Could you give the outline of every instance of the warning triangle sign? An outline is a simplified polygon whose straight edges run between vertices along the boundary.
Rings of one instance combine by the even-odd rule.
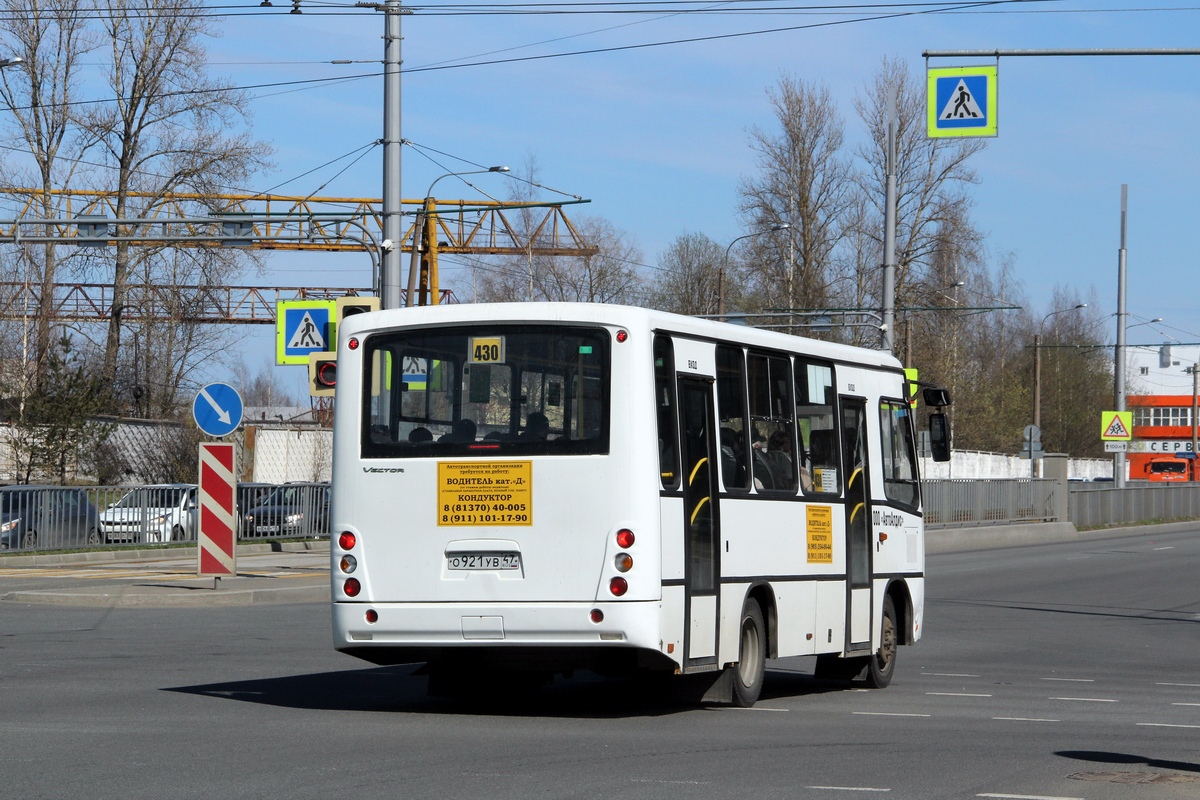
[[[949,99],[941,111],[939,120],[951,120],[984,119],[984,113],[964,81],[960,79],[957,85],[951,94]]]
[[[1114,416],[1105,430],[1103,436],[1107,438],[1119,439],[1130,438],[1130,434],[1123,422],[1120,416]]]
[[[327,349],[323,333],[321,329],[314,321],[310,313],[306,310],[303,316],[287,345],[288,349],[313,348],[319,350]]]

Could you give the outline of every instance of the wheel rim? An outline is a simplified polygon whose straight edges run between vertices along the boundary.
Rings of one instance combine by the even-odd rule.
[[[885,615],[882,626],[881,637],[881,645],[877,654],[878,668],[883,671],[887,670],[893,662],[896,652],[897,645],[895,624],[891,617]]]
[[[750,618],[743,620],[741,636],[741,650],[738,668],[738,675],[743,685],[749,687],[755,683],[762,664],[762,650],[759,629]]]
[[[95,545],[100,543],[101,539],[98,529],[93,528],[89,532],[87,540],[89,544]]]

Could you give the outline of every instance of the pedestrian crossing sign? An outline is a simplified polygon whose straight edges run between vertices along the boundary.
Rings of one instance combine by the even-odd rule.
[[[276,311],[276,364],[281,365],[307,365],[309,353],[331,351],[336,349],[335,323],[336,319],[336,299],[324,300],[300,300],[278,301]]]
[[[1132,412],[1104,411],[1101,415],[1101,440],[1106,441],[1130,441],[1132,437]]]
[[[998,66],[973,67],[931,68],[927,70],[927,109],[928,119],[927,134],[929,138],[956,137],[997,137],[998,105]]]

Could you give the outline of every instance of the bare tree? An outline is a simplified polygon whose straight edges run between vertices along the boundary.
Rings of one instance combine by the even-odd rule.
[[[0,40],[8,51],[22,60],[19,64],[0,70],[0,97],[35,165],[31,182],[23,175],[7,176],[10,185],[24,185],[41,190],[35,197],[27,198],[43,219],[61,218],[66,213],[60,199],[50,195],[50,190],[68,186],[80,162],[81,148],[72,114],[79,78],[79,60],[94,47],[94,38],[86,28],[87,8],[81,7],[79,0],[0,0]],[[30,388],[36,391],[45,377],[54,337],[53,289],[59,265],[57,244],[50,242],[17,250],[26,282],[39,285],[39,305],[37,309],[33,351],[35,384]]]
[[[647,297],[648,305],[661,310],[690,315],[716,314],[723,273],[727,265],[723,264],[724,248],[701,233],[689,233],[676,238],[658,261],[658,270]],[[737,285],[732,274],[724,274],[725,283]],[[727,303],[732,298],[727,293]]]
[[[870,144],[857,152],[867,168],[857,176],[858,189],[867,200],[871,212],[867,229],[875,232],[871,242],[875,265],[881,265],[886,176],[885,162],[889,100],[894,96],[897,122],[896,151],[897,214],[896,219],[896,304],[909,304],[910,285],[937,269],[937,257],[949,250],[961,253],[977,247],[983,236],[969,221],[970,196],[966,188],[978,181],[968,164],[970,158],[986,146],[986,141],[974,138],[948,139],[926,137],[925,86],[911,76],[903,60],[885,58],[865,96],[857,97],[854,107],[870,133]]]
[[[107,86],[115,99],[88,110],[81,120],[89,136],[104,154],[112,179],[104,181],[113,193],[116,218],[150,217],[161,195],[190,190],[206,195],[223,186],[238,185],[263,164],[269,150],[238,127],[247,118],[245,94],[207,75],[203,37],[210,32],[199,0],[152,0],[149,6],[129,0],[102,0],[100,18],[103,42],[112,51]],[[119,350],[128,286],[137,263],[130,242],[117,240],[113,268],[113,302],[104,351],[103,374],[112,385],[116,383]],[[136,225],[117,225],[117,236],[137,235]],[[143,248],[136,257],[148,260],[154,253]],[[134,199],[132,192],[148,193],[148,198]]]
[[[831,257],[843,235],[844,215],[852,199],[850,166],[843,150],[844,126],[830,90],[784,74],[776,87],[767,90],[779,128],[770,132],[757,127],[750,129],[751,148],[757,152],[758,175],[744,180],[741,187],[741,211],[751,230],[767,230],[786,222],[790,226],[782,259],[755,259],[749,272],[764,305],[791,307],[825,304]],[[760,242],[749,246],[761,248]]]
[[[605,218],[592,217],[579,220],[576,226],[586,241],[600,248],[596,255],[559,256],[542,260],[541,269],[535,276],[535,288],[540,298],[544,300],[601,303],[635,303],[641,298],[642,280],[640,272],[643,255],[630,235],[619,230]]]

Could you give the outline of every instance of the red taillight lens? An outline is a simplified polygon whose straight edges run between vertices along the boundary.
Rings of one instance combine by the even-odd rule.
[[[615,577],[610,580],[610,592],[615,596],[619,597],[624,595],[628,589],[628,583],[623,577]]]
[[[348,348],[352,351],[357,349],[359,345],[359,340],[353,337],[348,340]]]
[[[361,584],[357,579],[349,578],[344,582],[343,589],[344,593],[349,597],[355,597],[361,592]]]
[[[629,548],[634,544],[635,538],[634,533],[627,529],[620,529],[616,535],[616,541],[619,546],[623,548]]]
[[[346,550],[352,550],[356,544],[356,536],[350,532],[344,532],[340,534],[338,542],[341,549]]]
[[[618,343],[623,343],[628,340],[629,335],[627,331],[623,330],[618,330],[616,334],[616,339]]]
[[[590,618],[593,623],[599,623],[603,621],[604,617],[602,610],[598,609],[592,609],[590,613]]]
[[[373,623],[377,622],[378,618],[378,612],[374,609],[368,609],[365,614],[365,618],[368,623]]]

